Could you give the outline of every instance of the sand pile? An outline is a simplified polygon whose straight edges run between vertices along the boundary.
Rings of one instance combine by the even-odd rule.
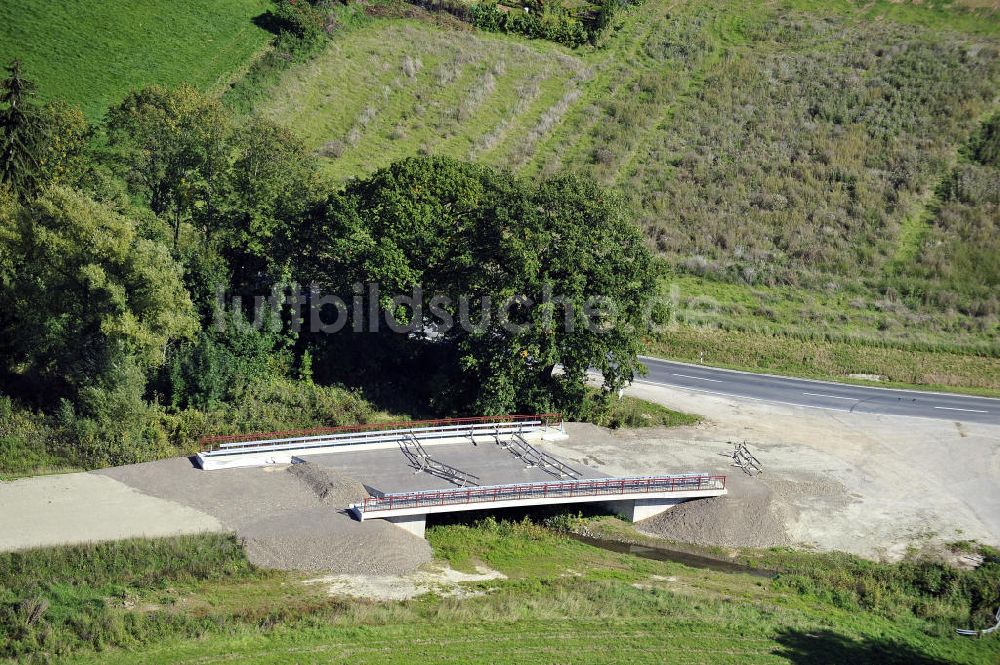
[[[270,568],[373,575],[396,575],[406,573],[431,560],[433,551],[427,542],[384,520],[357,521],[344,511],[335,509],[331,506],[320,507],[289,513],[243,526],[239,530],[249,558],[255,564]]]
[[[306,462],[299,462],[288,467],[288,472],[304,484],[316,496],[317,504],[242,525],[238,530],[250,560],[261,567],[371,575],[397,575],[411,571],[432,558],[432,551],[427,542],[383,520],[356,521],[348,510],[349,506],[364,499],[369,494],[360,482],[327,466]]]

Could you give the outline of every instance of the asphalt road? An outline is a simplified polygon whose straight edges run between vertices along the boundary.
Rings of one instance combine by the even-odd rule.
[[[877,388],[735,371],[668,361],[647,357],[641,357],[649,371],[646,376],[636,378],[635,382],[671,386],[711,394],[723,395],[790,405],[855,413],[881,414],[983,423],[1000,425],[1000,399],[985,398],[965,395]]]

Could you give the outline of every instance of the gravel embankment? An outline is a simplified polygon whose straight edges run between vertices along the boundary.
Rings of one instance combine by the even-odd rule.
[[[193,508],[218,519],[220,529],[232,529],[243,539],[250,560],[260,566],[280,569],[392,575],[410,572],[432,559],[432,550],[427,542],[384,520],[356,521],[345,509],[368,495],[362,484],[328,466],[306,463],[282,467],[245,468],[204,471],[194,468],[188,460],[180,458],[98,471],[148,495]]]
[[[314,492],[318,505],[270,517],[241,526],[238,530],[251,561],[264,567],[284,569],[372,575],[396,575],[406,573],[431,560],[433,552],[427,542],[383,520],[356,521],[345,508],[369,495],[361,483],[326,466],[302,462],[288,467],[288,473]]]
[[[705,546],[764,548],[789,544],[790,540],[780,519],[774,513],[773,492],[760,480],[735,477],[735,482],[730,481],[730,493],[723,496],[687,501],[665,512],[638,523],[637,527],[640,533]]]

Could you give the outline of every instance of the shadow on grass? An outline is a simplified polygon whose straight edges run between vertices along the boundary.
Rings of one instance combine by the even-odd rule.
[[[928,656],[903,643],[886,639],[872,639],[856,640],[849,637],[828,631],[808,632],[790,630],[778,635],[776,639],[783,647],[777,654],[798,665],[862,665],[866,664],[879,665],[946,665],[947,661]]]
[[[283,29],[287,29],[287,24],[272,11],[268,11],[252,18],[251,21],[258,27],[277,36]]]

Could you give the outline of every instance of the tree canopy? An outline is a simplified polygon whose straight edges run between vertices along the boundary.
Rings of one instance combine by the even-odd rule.
[[[54,440],[86,464],[122,463],[163,453],[166,439],[182,437],[189,426],[204,432],[206,414],[230,413],[240,399],[274,399],[275,380],[313,406],[302,410],[261,404],[238,411],[258,423],[337,423],[337,412],[316,416],[319,404],[354,404],[335,384],[361,386],[390,401],[406,395],[404,411],[455,414],[557,410],[576,416],[587,403],[587,369],[601,370],[608,394],[622,386],[641,368],[636,356],[655,275],[651,257],[619,198],[586,178],[568,175],[532,183],[484,166],[438,157],[409,158],[339,188],[323,181],[315,159],[293,132],[257,115],[239,116],[191,87],[150,87],[132,93],[92,128],[75,108],[56,102],[37,109],[24,101],[32,88],[15,67],[1,110],[7,156],[22,164],[0,189],[0,376],[18,398],[51,414]],[[321,309],[320,323],[349,309],[376,316],[338,328],[314,327],[313,314],[283,307],[302,299],[286,287],[314,284],[345,304]],[[379,293],[362,289],[366,312],[356,310],[357,285],[375,284]]]
[[[0,298],[11,320],[4,331],[9,354],[5,358],[7,372],[16,370],[41,388],[68,395],[111,374],[126,356],[134,359],[140,367],[151,368],[163,363],[168,340],[192,335],[196,329],[190,298],[183,285],[180,266],[173,260],[167,247],[140,235],[136,223],[75,191],[58,187],[0,218],[2,251],[18,267],[5,275]]]
[[[413,355],[433,373],[431,399],[444,411],[470,410],[487,413],[558,408],[571,411],[581,403],[587,368],[601,370],[608,390],[618,389],[640,369],[636,358],[646,304],[653,290],[654,272],[651,257],[619,199],[589,180],[574,176],[562,176],[533,185],[488,168],[439,157],[406,159],[351,185],[321,206],[304,230],[308,240],[300,246],[300,275],[351,300],[351,283],[377,283],[381,291],[379,304],[387,319],[378,332],[339,334],[330,341],[342,356],[347,344],[368,348],[367,357],[381,361],[387,355]],[[415,321],[413,306],[402,307],[392,296],[411,294],[415,286],[422,288],[425,300]],[[410,336],[401,336],[384,326],[390,322],[410,324]],[[430,302],[434,296],[448,297],[448,301]]]

